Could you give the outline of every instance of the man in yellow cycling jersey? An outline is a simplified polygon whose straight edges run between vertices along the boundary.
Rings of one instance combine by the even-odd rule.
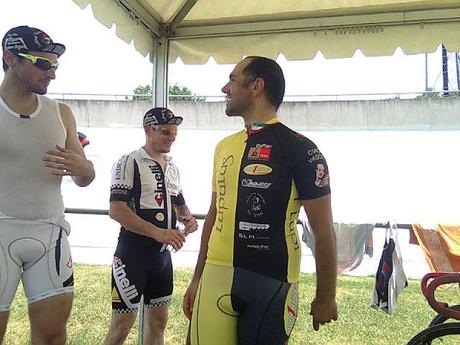
[[[283,72],[276,62],[265,57],[250,56],[239,62],[230,75],[229,82],[221,89],[227,96],[226,112],[227,116],[241,116],[245,122],[245,129],[222,140],[216,147],[214,158],[211,205],[204,224],[200,251],[194,275],[184,298],[184,312],[191,321],[190,338],[192,345],[282,345],[287,342],[297,316],[301,248],[296,225],[300,207],[304,208],[315,235],[315,249],[317,280],[316,296],[311,304],[311,313],[315,331],[321,325],[337,319],[337,307],[335,299],[337,270],[335,237],[333,231],[328,167],[324,156],[312,141],[282,124],[277,117],[277,112],[284,96],[285,84]],[[322,175],[318,184],[318,170]]]

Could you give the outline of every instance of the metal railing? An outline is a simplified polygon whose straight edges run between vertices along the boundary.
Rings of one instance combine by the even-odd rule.
[[[396,99],[436,98],[455,97],[460,96],[460,90],[446,91],[424,91],[402,92],[365,93],[322,94],[311,94],[285,95],[284,102],[319,101],[336,101],[359,100],[373,100]],[[151,95],[147,94],[143,95],[135,94],[119,94],[67,93],[48,93],[47,95],[52,98],[58,100],[103,100],[112,101],[129,102],[134,100],[147,101],[151,100]],[[190,102],[220,102],[225,101],[225,95],[194,95],[168,95],[169,99],[175,99],[176,102],[182,100]]]

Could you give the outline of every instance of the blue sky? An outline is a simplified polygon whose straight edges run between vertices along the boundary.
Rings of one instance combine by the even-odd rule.
[[[70,0],[17,0],[3,3],[0,15],[0,33],[2,37],[6,31],[13,26],[25,24],[43,29],[56,41],[64,43],[67,47],[67,51],[60,59],[61,65],[57,74],[57,79],[50,85],[49,92],[57,93],[114,94],[130,94],[136,86],[150,84],[152,79],[152,68],[148,59],[141,56],[132,46],[125,43],[115,35],[114,28],[108,29],[95,20],[89,7],[82,10]],[[287,62],[282,56],[278,59],[285,73],[287,82],[286,95],[313,94],[374,93],[410,92],[423,91],[425,87],[425,55],[406,56],[398,49],[393,57],[365,57],[358,51],[353,58],[328,60],[318,54],[315,59],[308,61]],[[229,65],[218,65],[212,61],[203,66],[184,66],[180,61],[170,66],[170,83],[176,83],[189,87],[195,94],[212,95],[219,95],[233,66]],[[442,84],[440,74],[441,60],[439,52],[429,56],[429,86],[440,89]]]

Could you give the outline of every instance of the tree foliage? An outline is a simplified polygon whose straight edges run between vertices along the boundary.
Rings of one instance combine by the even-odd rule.
[[[135,96],[133,96],[133,100],[150,101],[152,100],[152,89],[150,85],[143,86],[139,85],[133,91],[133,92]]]
[[[205,100],[205,97],[201,97],[196,95],[189,89],[185,86],[181,86],[176,84],[172,85],[169,85],[169,101],[184,101],[201,102]],[[132,100],[152,101],[152,89],[150,85],[144,85],[146,86],[138,85],[133,91],[134,95]]]

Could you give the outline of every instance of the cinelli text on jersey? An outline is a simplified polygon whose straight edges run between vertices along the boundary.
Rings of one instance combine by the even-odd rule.
[[[163,229],[170,229],[176,226],[176,216],[173,208],[173,204],[179,206],[185,203],[180,185],[178,168],[172,162],[170,157],[166,157],[166,164],[164,172],[161,164],[152,158],[142,148],[120,158],[114,166],[112,173],[111,194],[110,201],[124,201],[139,216],[143,219]],[[120,236],[120,240],[123,240],[143,246],[151,246],[162,251],[165,246],[150,238],[129,231],[122,227]],[[175,186],[170,188],[167,186]]]

